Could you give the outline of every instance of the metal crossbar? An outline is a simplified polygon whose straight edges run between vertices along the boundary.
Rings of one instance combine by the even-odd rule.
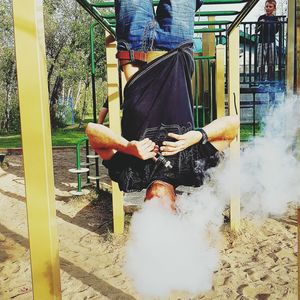
[[[221,4],[241,4],[246,3],[241,11],[230,10],[228,11],[225,10],[221,11],[200,11],[195,13],[195,17],[200,17],[204,16],[208,17],[223,16],[232,16],[235,18],[231,21],[226,20],[210,21],[195,21],[195,26],[224,25],[229,25],[228,32],[230,33],[233,28],[237,27],[240,23],[255,5],[259,0],[204,0],[204,5],[215,5],[217,6]],[[105,11],[101,12],[102,7],[104,9],[114,8],[114,1],[104,2],[92,2],[88,0],[76,0],[103,28],[115,37],[115,14]],[[228,29],[220,28],[203,28],[199,29],[195,29],[195,33],[215,32],[216,33],[225,31]],[[156,6],[158,5],[159,1],[153,1],[153,5]]]

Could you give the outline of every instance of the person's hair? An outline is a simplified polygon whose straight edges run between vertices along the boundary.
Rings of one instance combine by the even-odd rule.
[[[174,202],[176,198],[176,194],[175,191],[174,186],[166,182],[159,180],[155,180],[150,184],[146,190],[146,193],[145,200],[149,200],[153,198],[163,198],[167,197],[170,200]]]
[[[276,6],[277,4],[275,0],[266,0],[265,5],[268,3],[271,4],[273,4],[276,10]]]

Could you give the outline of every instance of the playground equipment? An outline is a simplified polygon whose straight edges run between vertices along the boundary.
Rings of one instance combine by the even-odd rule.
[[[239,33],[238,26],[244,18],[259,0],[253,0],[249,1],[243,0],[206,0],[203,5],[215,5],[234,4],[244,4],[241,11],[224,10],[208,11],[200,11],[195,14],[196,18],[205,16],[209,18],[208,22],[196,20],[195,25],[195,34],[201,33],[209,39],[213,36],[218,35],[218,40],[222,41],[222,33],[226,33],[228,42],[227,44],[228,72],[229,79],[228,82],[228,96],[229,110],[230,114],[234,114],[239,113],[239,66],[238,62],[239,52]],[[110,126],[115,132],[120,133],[120,109],[119,98],[121,93],[119,91],[119,82],[118,63],[115,57],[116,51],[114,43],[107,45],[108,85],[109,111]],[[107,8],[114,8],[114,2],[108,2],[92,3],[86,0],[76,0],[104,29],[108,34],[115,36],[115,18],[114,13],[107,13]],[[123,232],[124,220],[122,193],[118,190],[118,186],[113,181],[112,185],[113,195],[114,232],[120,233]],[[231,211],[231,222],[232,228],[238,228],[239,222],[239,201],[233,201],[235,209]],[[195,116],[202,116],[202,121],[205,121],[206,117],[205,106],[195,103]],[[204,43],[213,53],[213,55],[205,55],[210,60],[209,56],[216,58],[215,53],[215,45],[211,43]],[[236,155],[237,159],[239,155],[239,138],[230,148],[237,149],[231,153]],[[229,22],[228,20],[215,20],[215,16],[231,16],[235,19]],[[224,90],[224,85],[217,88],[219,94],[222,89]],[[208,113],[210,118],[214,117],[213,111]],[[232,198],[238,199],[238,191]],[[158,5],[158,1],[153,1],[154,5]],[[205,85],[210,86],[209,82],[204,82]],[[220,99],[219,103],[222,103],[224,98]],[[214,114],[220,116],[220,111]],[[210,68],[205,67],[208,73]],[[204,76],[207,78],[212,78],[212,76]],[[199,117],[197,123],[200,126]],[[223,105],[219,104],[216,109]],[[220,73],[218,70],[218,75],[220,79]],[[221,80],[220,85],[225,81]],[[223,29],[221,26],[227,26]],[[200,59],[205,60],[205,58],[197,58]],[[210,83],[215,81],[211,79]],[[224,113],[224,108],[221,112]]]
[[[85,137],[79,140],[76,145],[76,168],[69,169],[69,172],[77,174],[77,190],[75,191],[71,191],[71,194],[78,196],[81,195],[86,194],[89,192],[87,191],[82,191],[81,176],[81,174],[85,173],[89,173],[89,168],[86,167],[92,165],[90,164],[88,160],[84,165],[85,167],[81,167],[83,166],[80,161],[81,148],[81,144],[84,142],[88,142],[88,139]]]
[[[89,184],[91,180],[96,181],[98,190],[99,188],[99,181],[100,177],[97,173],[98,172],[99,174],[99,170],[97,170],[99,155],[95,154],[90,154],[89,151],[89,142],[87,137],[82,137],[76,144],[76,168],[72,168],[68,171],[75,174],[77,174],[77,190],[69,192],[73,195],[79,196],[85,194],[89,193],[89,190],[82,190],[82,179],[81,175],[86,173],[87,177],[86,184]],[[81,147],[84,142],[85,144],[85,156],[86,160],[85,162],[81,162]],[[92,166],[93,165],[97,166],[96,167],[96,174],[95,176],[90,175],[90,166]],[[92,159],[96,160],[94,162],[90,162],[91,158]]]
[[[6,162],[4,161],[5,159],[6,153],[0,153],[0,166],[2,169],[5,165],[6,168]]]
[[[41,0],[13,0],[16,55],[21,122],[26,191],[26,199],[31,257],[31,267],[34,299],[61,299],[58,242],[56,223],[51,141],[50,120],[48,102],[48,92],[46,76],[45,44],[42,12],[43,8]],[[236,17],[228,29],[228,86],[229,108],[230,113],[234,113],[239,107],[234,107],[239,101],[239,67],[238,63],[239,51],[239,37],[237,26],[258,1],[230,0],[204,0],[204,4],[216,4],[246,3],[243,9],[239,12],[205,12],[209,15],[232,15]],[[287,81],[291,92],[300,94],[300,34],[295,37],[295,31],[300,32],[300,14],[299,3],[294,0],[289,0],[288,49]],[[119,98],[117,62],[115,58],[115,46],[111,44],[107,46],[108,70],[108,81],[110,125],[113,130],[120,132],[119,112],[120,108]],[[114,30],[108,20],[114,16],[102,16],[95,7],[112,7],[114,2],[105,2],[93,4],[86,0],[77,0],[95,19],[109,33],[114,35]],[[124,219],[122,198],[120,192],[114,182],[113,190],[114,232],[122,232]],[[232,196],[231,221],[234,228],[238,228],[239,216],[239,195],[237,187]],[[239,141],[237,140],[231,151],[238,159]],[[216,72],[216,76],[220,76],[221,66]],[[215,88],[220,92],[225,88],[220,86]],[[298,225],[300,222],[300,211],[298,211]],[[204,15],[205,11],[197,14]],[[27,105],[30,98],[30,106]],[[36,124],[33,129],[32,123]],[[213,32],[220,32],[219,29]]]
[[[21,120],[21,129],[26,191],[26,200],[31,258],[31,269],[34,299],[61,299],[58,234],[57,236],[53,167],[50,122],[47,79],[42,1],[36,0],[13,0],[14,25],[19,99]],[[27,104],[30,99],[30,105]]]

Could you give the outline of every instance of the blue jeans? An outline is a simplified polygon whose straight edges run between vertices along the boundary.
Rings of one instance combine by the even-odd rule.
[[[155,16],[152,0],[115,0],[116,22],[116,31],[118,50],[133,50],[146,52],[156,50],[171,50],[186,42],[192,42],[194,30],[194,18],[195,12],[203,3],[199,0],[161,0],[157,8]]]

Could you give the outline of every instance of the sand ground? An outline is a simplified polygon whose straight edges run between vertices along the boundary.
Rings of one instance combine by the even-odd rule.
[[[135,292],[130,281],[122,271],[122,264],[124,260],[124,248],[128,235],[128,230],[130,222],[130,215],[126,215],[126,227],[124,235],[116,236],[112,234],[112,216],[111,197],[109,193],[101,192],[98,196],[93,190],[88,196],[72,197],[69,192],[76,186],[76,176],[67,171],[75,165],[75,150],[55,150],[53,153],[58,232],[59,232],[62,294],[62,299],[144,299]],[[242,220],[241,231],[237,234],[232,233],[226,224],[223,228],[224,241],[220,250],[221,261],[214,275],[212,289],[203,294],[191,298],[184,294],[172,294],[168,299],[271,299],[297,299],[297,224],[295,208],[290,208],[287,214],[281,218],[268,218],[259,227],[249,220]],[[22,155],[9,155],[4,159],[9,165],[0,170],[0,299],[33,299],[30,268],[30,259],[26,215],[26,204]]]

